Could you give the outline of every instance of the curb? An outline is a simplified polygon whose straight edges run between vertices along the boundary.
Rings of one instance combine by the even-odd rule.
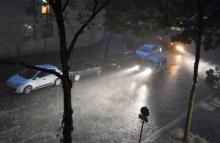
[[[215,97],[214,99],[209,102],[210,105],[217,108],[220,108],[220,101],[219,97]]]

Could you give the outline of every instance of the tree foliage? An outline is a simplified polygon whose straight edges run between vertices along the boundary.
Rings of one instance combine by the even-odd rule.
[[[201,0],[201,11],[203,16],[201,20],[201,22],[203,25],[202,42],[202,46],[203,46],[205,50],[213,49],[217,48],[220,44],[220,2],[216,0],[211,1],[205,0]],[[176,22],[177,24],[184,29],[181,33],[173,37],[174,42],[175,41],[181,41],[187,43],[189,43],[197,39],[198,27],[196,23],[198,18],[198,15],[197,10],[191,9],[191,8],[192,6],[196,8],[194,0],[193,2],[192,0],[191,3],[191,7],[188,7],[186,7],[184,11],[188,11],[189,10],[191,11],[189,17],[181,14],[177,16],[181,19],[178,21],[177,19]]]

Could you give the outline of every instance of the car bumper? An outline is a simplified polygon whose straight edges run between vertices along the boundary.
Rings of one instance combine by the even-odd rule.
[[[22,93],[24,91],[20,88],[16,88],[9,86],[7,86],[9,91],[13,92],[14,93]]]

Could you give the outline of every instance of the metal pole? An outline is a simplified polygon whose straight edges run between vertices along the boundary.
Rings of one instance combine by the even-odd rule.
[[[144,121],[143,119],[142,124],[141,130],[138,143],[141,143],[141,139],[143,130]]]
[[[105,47],[104,58],[104,64],[106,64],[107,59],[110,46],[109,47],[111,39],[112,37],[111,38],[111,33],[108,33],[108,35],[107,42],[105,46],[107,47]]]
[[[46,14],[46,19],[44,33],[44,55],[45,53],[44,57],[45,55],[45,60],[47,60],[47,48],[46,50],[47,46],[46,48],[47,44],[46,35],[47,30],[48,26],[47,28],[48,24],[48,14]]]

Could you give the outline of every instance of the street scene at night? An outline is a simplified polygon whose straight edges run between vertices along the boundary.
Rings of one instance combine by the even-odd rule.
[[[164,0],[147,1],[143,0],[30,0],[23,1],[10,0],[0,0],[0,7],[1,13],[0,32],[0,143],[137,143],[220,143],[220,26],[220,3],[216,0],[211,1],[205,0],[172,0],[168,1]]]

